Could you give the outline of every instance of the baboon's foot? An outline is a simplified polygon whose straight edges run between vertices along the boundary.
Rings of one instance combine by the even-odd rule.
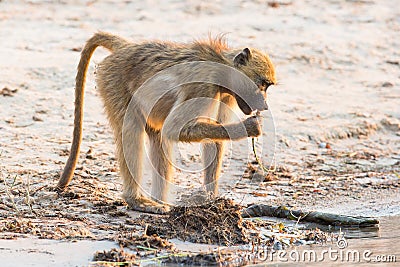
[[[137,198],[125,199],[128,204],[130,209],[142,212],[158,214],[163,214],[167,213],[170,209],[169,205],[164,205],[156,202],[150,199],[143,197],[139,197],[141,198]]]

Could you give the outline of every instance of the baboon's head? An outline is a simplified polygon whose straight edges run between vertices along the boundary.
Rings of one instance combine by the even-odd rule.
[[[268,55],[259,51],[255,49],[245,48],[235,56],[233,60],[234,66],[248,76],[258,87],[261,93],[264,97],[265,101],[267,100],[267,90],[269,86],[276,84],[276,79],[274,66],[270,60]],[[239,97],[236,97],[237,102],[242,111],[246,114],[250,114],[251,110],[244,100]]]

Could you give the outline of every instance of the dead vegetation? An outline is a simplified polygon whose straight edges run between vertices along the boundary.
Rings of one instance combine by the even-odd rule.
[[[5,97],[11,97],[15,95],[18,91],[18,89],[9,89],[8,87],[4,87],[4,88],[0,90],[0,95],[4,96]]]
[[[134,254],[128,253],[123,250],[124,249],[115,249],[115,248],[108,251],[97,251],[93,257],[93,261],[95,261],[95,263],[91,266],[113,266],[113,263],[115,263],[115,266],[136,266],[140,265],[136,262],[137,258]]]
[[[147,235],[146,233],[142,235],[137,235],[139,234],[131,231],[121,231],[117,236],[116,240],[121,247],[129,248],[136,249],[134,248],[155,249],[162,249],[173,250],[175,249],[175,245],[167,240],[160,237],[155,234],[151,235]]]
[[[195,253],[191,253],[171,254],[162,262],[168,264],[177,264],[183,266],[241,266],[246,265],[249,261],[244,253],[226,250],[222,250],[211,252]]]
[[[248,243],[251,239],[251,231],[255,229],[251,222],[244,221],[240,214],[241,206],[234,204],[232,200],[221,198],[196,206],[177,206],[172,209],[166,217],[147,217],[144,221],[147,227],[147,234],[150,235],[156,234],[168,238],[178,238],[182,240],[197,243],[227,245],[225,246]]]
[[[72,222],[67,219],[37,219],[15,218],[7,218],[0,221],[0,239],[13,239],[23,236],[18,234],[23,234],[33,236],[44,239],[62,240],[69,239],[95,239],[95,237],[83,222]]]

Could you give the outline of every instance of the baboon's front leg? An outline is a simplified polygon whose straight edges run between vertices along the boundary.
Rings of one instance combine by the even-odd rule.
[[[224,142],[213,142],[209,143],[203,143],[203,161],[205,169],[204,170],[204,183],[206,187],[207,192],[210,192],[215,197],[218,193],[218,180],[221,170],[224,146]]]
[[[219,142],[203,143],[203,161],[205,169],[204,172],[204,183],[206,187],[207,192],[212,193],[215,197],[218,193],[218,180],[220,175],[223,157],[224,151],[224,142],[221,141]],[[233,112],[231,108],[235,102],[234,98],[228,94],[222,94],[220,98],[221,103],[219,104],[219,108],[217,118],[217,122],[224,124],[229,122],[232,116]]]

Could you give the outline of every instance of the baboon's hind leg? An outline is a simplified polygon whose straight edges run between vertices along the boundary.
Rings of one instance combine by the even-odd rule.
[[[126,131],[124,134],[124,142],[121,134],[116,137],[117,155],[119,161],[120,173],[122,177],[123,181],[123,197],[130,206],[137,200],[141,198],[140,186],[142,179],[142,166],[143,148],[143,144],[144,132],[137,129],[133,129],[130,131]]]
[[[145,132],[144,129],[143,124],[140,124],[141,119],[136,116],[132,118],[126,119],[122,132],[121,138],[117,138],[117,150],[120,166],[120,170],[123,180],[123,197],[131,209],[144,212],[161,214],[167,211],[165,207],[150,199],[145,197],[141,191],[141,186],[143,171],[143,161],[144,139]]]
[[[169,185],[172,175],[172,166],[170,161],[172,154],[172,144],[169,140],[165,138],[162,140],[160,132],[150,130],[148,131],[150,144],[150,161],[152,165],[152,197],[155,201],[162,202],[167,202]]]

